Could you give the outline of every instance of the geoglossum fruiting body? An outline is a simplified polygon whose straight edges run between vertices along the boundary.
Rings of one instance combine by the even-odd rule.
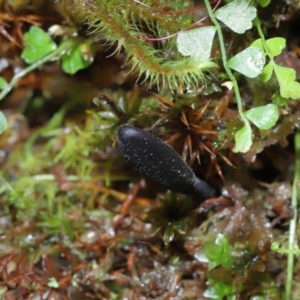
[[[214,195],[214,190],[204,181],[197,178],[192,169],[188,166],[174,149],[157,137],[143,130],[131,125],[124,124],[119,127],[117,134],[118,146],[122,155],[129,165],[130,165],[145,178],[172,191],[181,193],[194,195],[197,200],[200,201],[210,198]]]

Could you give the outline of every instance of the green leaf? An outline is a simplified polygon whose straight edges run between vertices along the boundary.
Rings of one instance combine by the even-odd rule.
[[[227,237],[221,234],[218,234],[215,243],[209,242],[205,243],[204,248],[205,257],[209,260],[210,264],[209,268],[210,270],[220,265],[224,267],[224,268],[228,268],[231,267],[232,263],[231,250]]]
[[[232,150],[235,152],[240,152],[244,153],[248,151],[250,148],[252,144],[252,131],[251,127],[249,123],[245,123],[243,127],[238,131],[236,132],[235,136],[235,140],[236,144],[234,149]]]
[[[112,120],[114,119],[117,119],[116,115],[113,112],[109,111],[101,111],[97,114],[103,119]]]
[[[233,294],[234,294],[235,290],[233,286],[224,284],[225,283],[217,282],[213,282],[204,292],[203,296],[209,299],[218,299],[216,300],[224,299],[225,296],[227,296],[226,300],[227,299],[229,298],[227,297]]]
[[[295,81],[296,75],[296,73],[294,69],[279,66],[275,64],[274,66],[274,70],[280,86],[280,95],[284,98],[289,98],[296,99],[300,98],[300,85],[299,83]]]
[[[173,226],[175,230],[181,234],[185,234],[187,232],[188,226],[187,220],[183,219],[184,220],[180,220],[176,222],[175,222]]]
[[[192,56],[196,58],[200,62],[207,61],[210,57],[213,39],[216,31],[215,27],[211,26],[207,27],[198,28],[193,30],[185,31],[180,32],[177,37],[177,46],[180,53],[184,56]]]
[[[264,67],[262,72],[259,76],[260,80],[265,83],[266,82],[271,78],[273,71],[274,67],[274,63],[275,64],[273,60],[271,61]]]
[[[232,30],[237,33],[241,34],[252,27],[252,21],[256,16],[256,8],[250,5],[248,0],[235,0],[219,9],[215,13],[216,18],[220,20]]]
[[[273,103],[277,106],[282,107],[286,105],[287,105],[289,99],[282,97],[281,96],[279,93],[275,93],[271,96],[273,97],[271,98]]]
[[[262,7],[266,7],[270,4],[271,0],[258,0],[258,2],[257,0],[258,4]]]
[[[59,284],[57,280],[55,279],[57,278],[51,277],[48,279],[48,287],[53,288],[59,288]]]
[[[253,78],[259,75],[262,71],[265,64],[265,56],[263,52],[258,48],[256,47],[250,46],[230,59],[227,64],[228,67],[237,71],[248,77]]]
[[[0,76],[0,89],[4,89],[8,84],[6,80],[4,78]]]
[[[174,229],[172,225],[168,225],[163,235],[163,240],[166,245],[170,243],[174,238],[175,234]]]
[[[92,63],[92,59],[87,59],[84,55],[82,48],[87,46],[89,45],[82,43],[78,43],[80,44],[75,45],[70,52],[68,52],[62,56],[61,61],[62,67],[65,72],[69,74],[74,74],[78,71],[87,67]]]
[[[292,248],[288,248],[282,247],[281,249],[279,242],[272,242],[271,246],[271,250],[280,253],[285,254],[289,254],[300,255],[300,250],[297,244],[294,244]]]
[[[215,63],[211,61],[199,62],[198,64],[198,61],[197,61],[199,69],[203,70],[207,70],[211,68],[217,68],[219,67],[218,64]]]
[[[257,127],[264,130],[268,130],[269,129],[275,125],[278,119],[279,115],[278,107],[274,104],[269,104],[267,105],[253,108],[245,112],[244,114],[247,118],[249,120],[254,123]]]
[[[273,38],[266,40],[266,44],[268,48],[268,49],[273,56],[277,56],[282,53],[283,50],[286,46],[286,41],[284,38],[278,37],[274,37],[276,38]]]
[[[258,48],[263,52],[267,51],[271,58],[272,58],[275,56],[277,56],[282,53],[282,51],[286,46],[286,41],[285,39],[280,37],[275,37],[277,38],[273,38],[266,40],[265,44],[267,48],[267,50],[264,50],[263,44],[261,39],[257,39],[250,45]]]
[[[4,114],[0,111],[0,134],[7,129],[8,125],[7,120]]]
[[[220,263],[224,268],[228,268],[232,266],[231,248],[229,242],[228,238],[224,235],[222,234],[218,234],[215,243],[219,247],[221,251],[220,250],[221,257],[220,255],[221,260]]]
[[[25,33],[24,37],[25,39],[25,47],[21,55],[21,56],[25,61],[26,63],[31,64],[35,62],[43,57],[57,48],[57,46],[53,40],[40,28],[35,26],[34,26],[30,28],[29,32]]]
[[[265,52],[262,42],[262,40],[260,39],[258,39],[254,41],[250,46],[256,47],[260,49],[261,52]]]

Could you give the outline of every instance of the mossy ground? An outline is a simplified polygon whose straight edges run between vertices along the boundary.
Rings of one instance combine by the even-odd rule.
[[[250,151],[244,155],[233,153],[234,134],[241,124],[233,94],[221,86],[223,73],[218,70],[197,93],[173,93],[167,89],[148,89],[148,82],[136,81],[139,74],[129,73],[131,66],[123,67],[125,52],[112,55],[116,49],[105,44],[100,34],[94,33],[95,58],[91,66],[73,76],[65,74],[56,62],[50,63],[22,78],[12,92],[0,104],[8,120],[9,128],[0,136],[0,296],[4,299],[205,299],[209,294],[230,299],[283,299],[287,268],[286,256],[270,250],[271,243],[278,240],[284,247],[288,239],[288,223],[292,215],[290,203],[295,161],[294,136],[300,122],[299,101],[292,101],[280,108],[280,120],[272,130],[255,132],[255,139]],[[126,164],[116,146],[116,129],[123,122],[129,122],[152,132],[171,144],[192,167],[196,174],[216,188],[220,197],[205,205],[193,205],[188,197],[167,192],[145,181]],[[23,34],[34,24],[46,29],[55,24],[63,24],[86,37],[88,28],[78,20],[71,1],[13,1],[0,1],[0,40],[1,75],[9,81],[16,69],[26,66],[20,57]],[[284,65],[291,66],[300,74],[299,47],[299,11],[291,5],[275,3],[262,16],[269,36],[280,35],[287,39],[288,48],[277,60]],[[268,103],[273,92],[275,83],[263,85],[257,80],[241,79],[239,83],[245,107]],[[293,299],[299,299],[299,264],[296,260],[294,268]],[[217,267],[211,269],[203,259],[203,251]],[[229,52],[240,47],[237,40],[232,40]],[[215,241],[221,234],[227,239],[215,247]],[[282,5],[286,11],[282,14]]]

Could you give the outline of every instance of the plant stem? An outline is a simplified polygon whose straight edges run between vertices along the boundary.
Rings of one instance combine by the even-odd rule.
[[[300,132],[295,133],[295,166],[293,182],[291,204],[293,208],[293,217],[290,222],[289,231],[289,242],[288,247],[290,251],[289,251],[287,259],[287,273],[285,293],[285,299],[291,299],[292,282],[293,278],[294,256],[293,250],[297,246],[296,237],[297,220],[298,218],[297,214],[298,208],[298,200],[297,202],[299,185],[300,175]]]
[[[222,31],[220,26],[213,13],[209,0],[204,0],[207,10],[212,22],[213,22],[216,28],[219,40],[220,47],[222,56],[222,60],[224,68],[227,74],[231,81],[232,81],[235,95],[239,114],[245,125],[249,124],[248,120],[246,118],[243,113],[242,102],[240,94],[238,85],[236,80],[230,69],[227,66],[227,59],[225,47],[223,37]]]
[[[13,88],[17,83],[19,79],[26,75],[43,64],[50,61],[64,53],[71,47],[72,43],[68,43],[67,41],[63,43],[60,46],[52,52],[37,61],[21,71],[16,74],[0,93],[0,101],[4,99],[4,98]]]
[[[273,56],[270,52],[267,46],[266,42],[261,26],[260,22],[258,18],[259,17],[256,17],[253,22],[255,25],[257,29],[259,35],[261,39],[262,44],[265,52],[270,59],[273,60]]]

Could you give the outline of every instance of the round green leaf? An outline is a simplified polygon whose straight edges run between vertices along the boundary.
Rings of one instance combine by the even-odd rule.
[[[279,115],[278,108],[275,104],[268,104],[268,105],[257,107],[249,110],[244,113],[244,114],[247,118],[249,120],[255,124],[258,128],[265,130],[267,130],[273,127],[278,119]]]
[[[40,28],[35,26],[34,26],[30,28],[29,32],[25,33],[24,37],[25,39],[25,47],[21,55],[21,56],[27,63],[31,64],[40,59],[57,48],[57,46],[53,40],[51,39],[49,35]]]
[[[69,74],[74,74],[78,71],[87,67],[92,63],[92,59],[86,59],[83,54],[82,51],[82,45],[85,45],[80,43],[75,46],[71,51],[67,53],[62,56],[61,61],[62,67],[65,72]]]
[[[248,77],[253,78],[258,76],[262,71],[265,64],[265,55],[260,49],[256,47],[250,46],[230,59],[227,64],[228,67],[237,71]]]
[[[266,44],[268,48],[268,49],[273,56],[277,56],[283,52],[281,51],[285,48],[286,44],[286,40],[284,38],[278,37],[274,37],[276,38],[273,38],[266,40]]]
[[[252,21],[256,16],[256,8],[251,5],[248,0],[235,0],[217,10],[215,13],[216,18],[220,20],[232,30],[237,33],[241,34],[252,27]]]
[[[266,46],[268,51],[268,55],[272,58],[275,56],[277,56],[283,52],[281,51],[285,48],[286,44],[286,40],[284,38],[278,37],[274,37],[276,38],[273,38],[266,40],[265,45]],[[251,45],[251,46],[259,48],[262,52],[265,52],[263,44],[261,39],[256,39]]]

